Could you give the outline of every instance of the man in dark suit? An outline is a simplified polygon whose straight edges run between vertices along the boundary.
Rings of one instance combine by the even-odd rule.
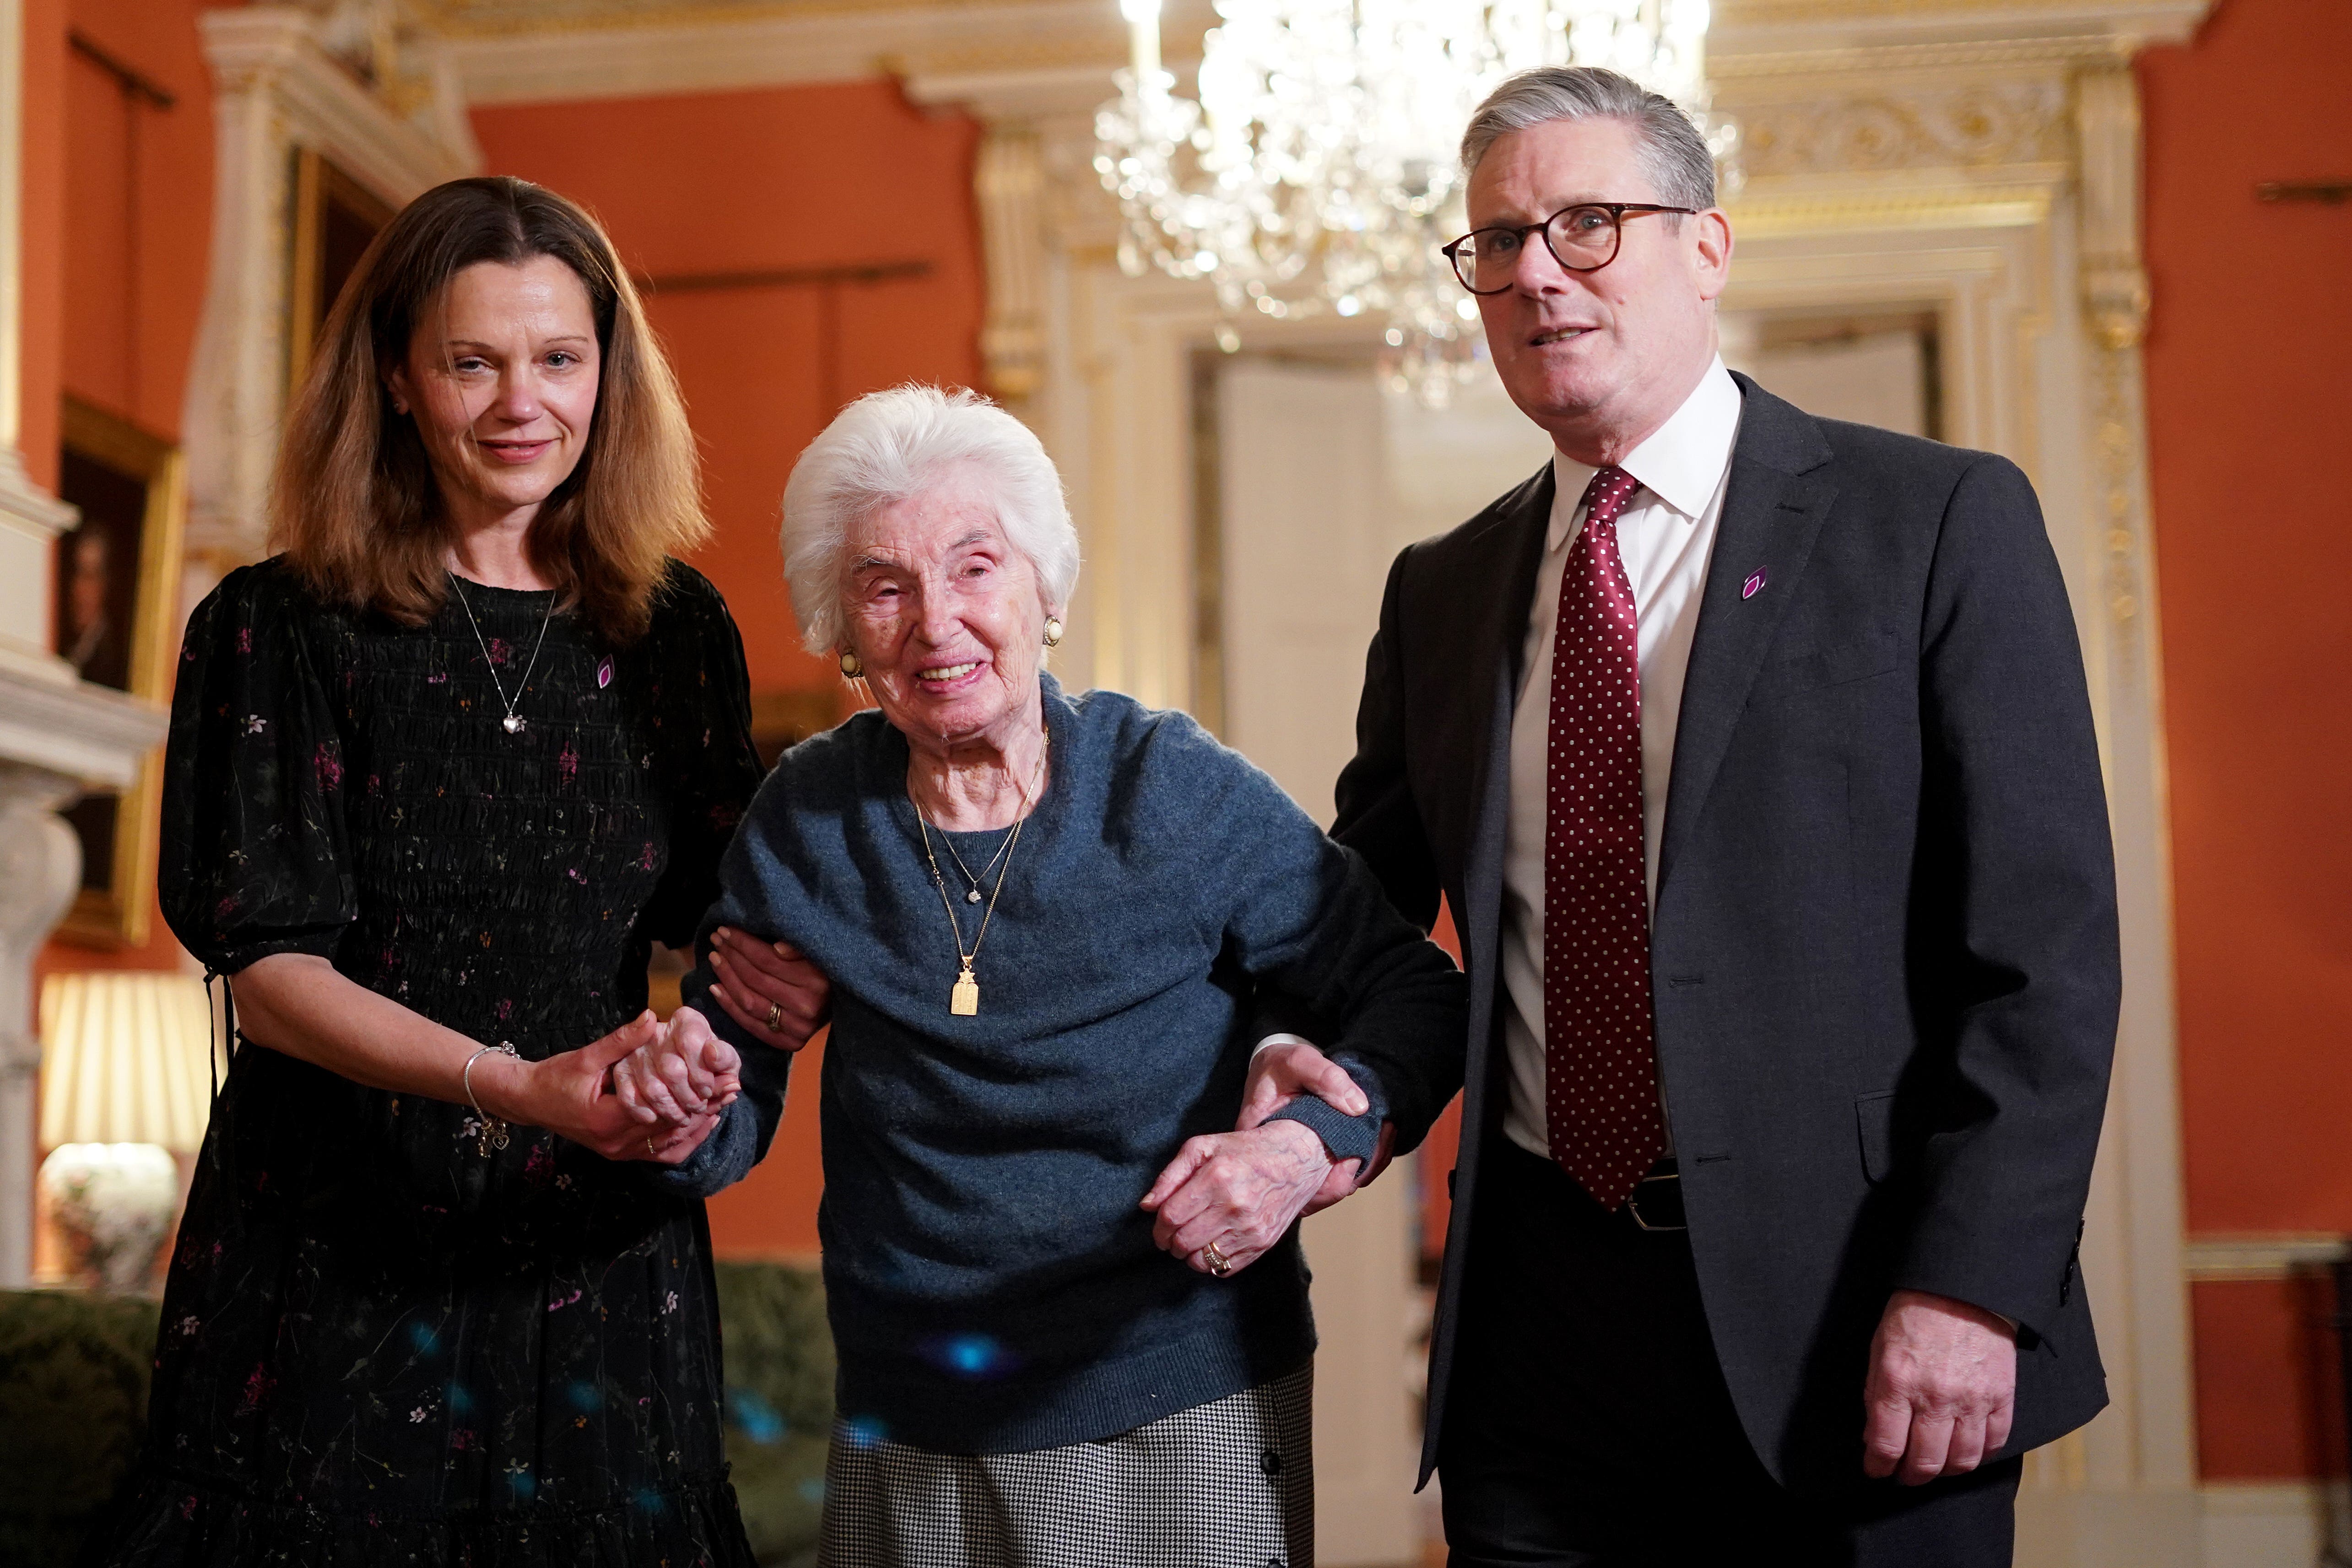
[[[1472,234],[1451,249],[1507,391],[1557,446],[1553,464],[1458,529],[1405,550],[1391,572],[1334,826],[1414,920],[1453,910],[1474,994],[1465,1053],[1442,1060],[1351,1061],[1352,1083],[1302,1042],[1269,1041],[1252,1073],[1253,1115],[1298,1089],[1382,1121],[1408,1149],[1460,1087],[1464,1126],[1433,1340],[1423,1476],[1438,1469],[1455,1565],[1706,1563],[1986,1564],[2009,1562],[2021,1453],[2087,1421],[2106,1396],[2076,1254],[2120,999],[2116,915],[2103,787],[2074,620],[2030,484],[2003,458],[1810,416],[1721,366],[1713,316],[1733,249],[1704,142],[1674,106],[1603,70],[1551,68],[1515,77],[1484,104],[1464,142]]]

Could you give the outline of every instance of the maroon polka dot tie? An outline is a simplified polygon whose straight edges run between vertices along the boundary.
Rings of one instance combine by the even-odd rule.
[[[1549,1140],[1553,1158],[1606,1208],[1619,1210],[1666,1147],[1655,1066],[1644,858],[1636,605],[1618,550],[1617,518],[1641,486],[1621,468],[1598,471],[1585,494],[1586,520],[1564,566],[1550,689],[1545,876],[1544,995]]]

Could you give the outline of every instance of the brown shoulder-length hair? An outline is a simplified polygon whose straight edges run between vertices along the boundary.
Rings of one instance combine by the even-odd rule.
[[[583,281],[593,309],[602,363],[593,420],[576,468],[543,502],[528,536],[532,563],[606,640],[626,647],[644,634],[669,556],[685,554],[707,536],[697,455],[676,381],[608,237],[592,216],[563,196],[518,178],[495,176],[454,180],[423,194],[397,215],[367,248],[324,323],[311,367],[289,411],[274,479],[273,540],[316,594],[355,609],[373,609],[412,626],[427,622],[445,603],[449,529],[422,440],[411,420],[394,413],[385,374],[406,359],[417,324],[457,273],[481,262],[516,265],[542,255],[565,263]]]

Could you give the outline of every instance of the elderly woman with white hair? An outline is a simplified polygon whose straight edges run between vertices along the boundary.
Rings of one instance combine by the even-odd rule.
[[[668,1179],[705,1194],[743,1176],[773,1136],[790,1058],[742,1026],[776,990],[772,943],[795,948],[830,981],[834,1015],[821,1090],[824,1266],[840,1371],[822,1560],[836,1568],[924,1563],[1307,1564],[1311,1563],[1310,1310],[1294,1221],[1320,1191],[1349,1185],[1389,1115],[1376,1093],[1297,1100],[1249,1131],[1234,1131],[1251,1046],[1247,998],[1259,979],[1311,1000],[1369,1087],[1382,1060],[1459,1039],[1464,994],[1450,960],[1392,911],[1366,867],[1330,841],[1271,780],[1184,717],[1108,692],[1067,693],[1043,668],[1066,618],[1079,557],[1056,474],[1033,434],[976,395],[908,385],[856,402],[804,451],[785,491],[782,546],[793,604],[810,648],[835,655],[877,706],[788,752],[758,795],[727,858],[688,999],[640,1083],[656,1099],[742,1088],[704,1148]],[[734,963],[709,968],[717,931]],[[722,973],[735,994],[701,1005]]]

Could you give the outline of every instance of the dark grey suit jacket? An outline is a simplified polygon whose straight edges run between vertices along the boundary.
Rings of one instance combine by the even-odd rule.
[[[2021,1325],[2014,1453],[2053,1439],[2101,1409],[2106,1391],[2076,1256],[2120,1002],[2115,885],[2100,766],[2070,605],[2029,481],[2006,459],[1808,416],[1740,377],[1745,406],[1683,696],[1661,850],[1652,948],[1657,1046],[1707,1321],[1746,1432],[1775,1477],[1807,1491],[1858,1483],[1867,1344],[1891,1289],[1908,1287],[1974,1302]],[[1335,837],[1366,856],[1401,910],[1427,926],[1443,892],[1455,916],[1473,991],[1465,1055],[1377,1068],[1403,1148],[1415,1144],[1458,1086],[1465,1090],[1464,1131],[1433,1346],[1423,1479],[1438,1454],[1483,1153],[1499,1135],[1505,1094],[1496,1023],[1509,731],[1520,652],[1554,490],[1549,467],[1459,529],[1403,551],[1391,572],[1360,704],[1358,754],[1339,778]]]

